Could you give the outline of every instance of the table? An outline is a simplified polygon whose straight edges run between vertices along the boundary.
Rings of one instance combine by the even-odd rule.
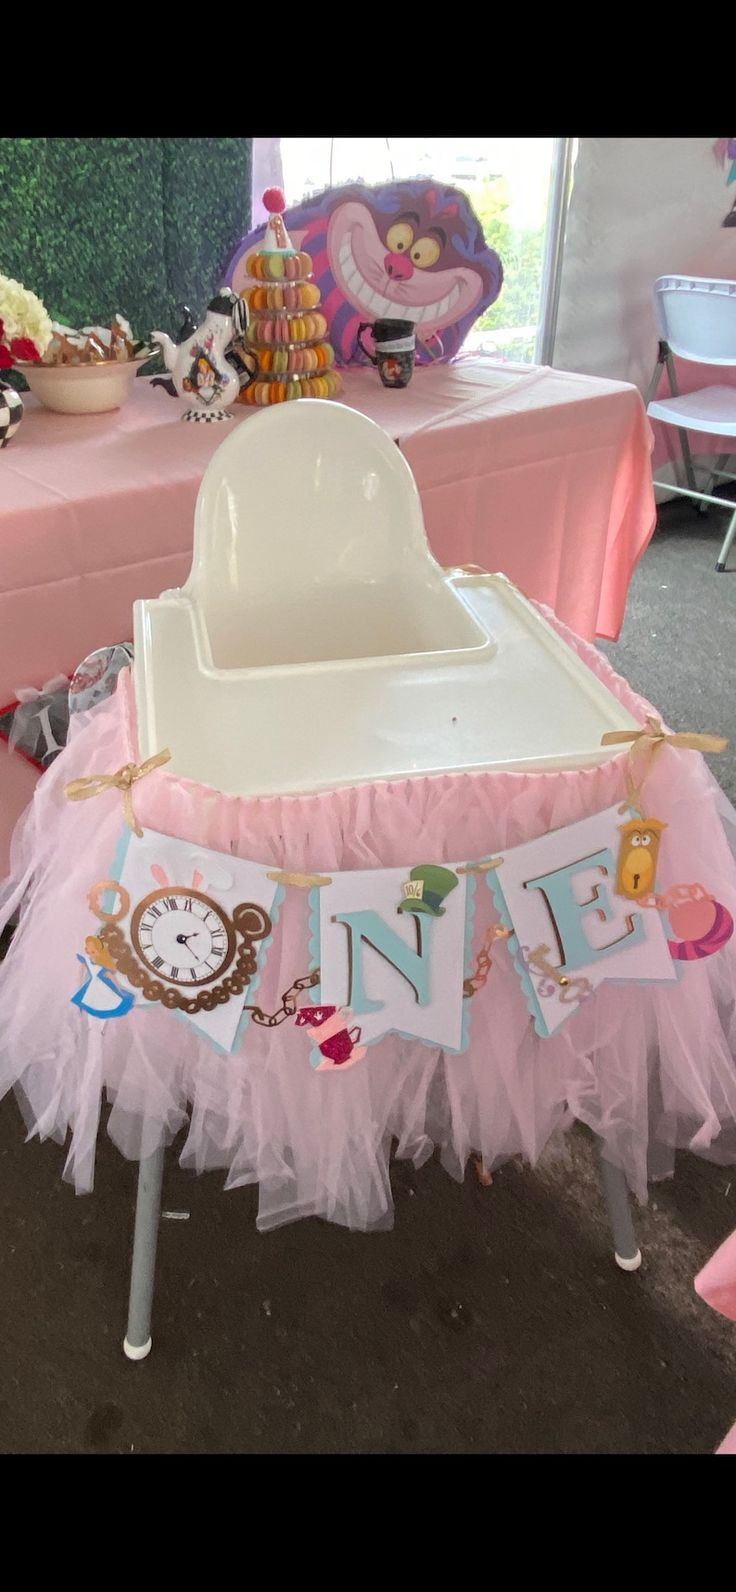
[[[631,574],[655,527],[649,458],[652,434],[635,387],[548,369],[499,364],[481,355],[467,355],[452,365],[419,369],[406,391],[383,390],[373,370],[345,371],[343,401],[369,415],[393,434],[417,476],[431,548],[442,564],[473,563],[508,574],[528,595],[548,603],[579,635],[617,637]],[[12,699],[19,686],[40,685],[58,672],[70,672],[92,648],[130,636],[132,602],[183,582],[189,572],[194,504],[203,472],[225,431],[219,426],[181,424],[181,405],[140,379],[122,410],[94,417],[50,414],[29,397],[22,429],[0,458],[0,706]],[[27,795],[31,771],[14,759],[11,773],[4,747],[0,755],[0,874],[4,872],[8,832]],[[253,411],[242,405],[235,421],[246,424]]]

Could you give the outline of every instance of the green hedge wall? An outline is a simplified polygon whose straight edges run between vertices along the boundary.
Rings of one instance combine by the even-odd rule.
[[[128,317],[137,336],[146,338],[152,329],[178,331],[182,301],[189,304],[197,315],[220,283],[221,274],[236,240],[251,227],[251,138],[128,139],[0,138],[0,272],[17,278],[41,297],[52,317],[73,325],[104,323],[118,310]]]

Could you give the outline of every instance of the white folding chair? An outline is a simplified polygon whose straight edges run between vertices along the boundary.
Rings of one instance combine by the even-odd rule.
[[[264,410],[230,432],[207,466],[196,506],[192,571],[184,587],[134,604],[134,671],[140,757],[171,747],[170,771],[243,797],[311,791],[366,781],[468,770],[581,768],[605,761],[616,749],[600,747],[604,730],[637,728],[634,720],[505,577],[440,567],[429,550],[418,492],[410,468],[388,435],[367,417],[335,402],[308,400]],[[140,1163],[126,1353],[133,1360],[148,1355],[164,1148]],[[641,1263],[623,1174],[598,1148],[602,1181],[619,1267],[633,1271]],[[320,694],[320,737],[314,737],[314,703]]]
[[[690,431],[736,439],[736,386],[711,385],[686,394],[678,393],[673,357],[709,366],[736,367],[736,281],[670,274],[655,281],[655,302],[660,333],[658,358],[647,397],[647,411],[650,417],[677,428],[680,439],[687,486],[656,480],[653,484],[697,501],[703,514],[711,503],[732,512],[715,569],[722,573],[736,532],[736,506],[712,493],[717,482],[736,480],[736,476],[724,468],[734,450],[731,446],[718,456],[715,468],[708,471],[706,491],[698,491],[688,437]],[[672,397],[660,399],[656,396],[664,366],[667,370]]]

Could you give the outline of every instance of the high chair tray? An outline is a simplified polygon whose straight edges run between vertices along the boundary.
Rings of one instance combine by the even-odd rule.
[[[376,654],[329,657],[331,646],[366,630],[339,616],[333,633],[322,624],[300,661],[270,661],[241,668],[222,668],[213,661],[187,588],[135,607],[135,676],[141,757],[170,747],[170,771],[240,796],[304,793],[343,785],[456,772],[582,768],[604,761],[614,753],[599,744],[606,730],[636,728],[633,718],[505,576],[445,571],[442,591],[433,594],[434,648],[416,604],[403,617],[407,651],[379,651],[383,634],[395,645],[402,632],[402,615],[375,614]],[[271,638],[261,637],[256,650],[268,658],[288,657]],[[248,620],[242,617],[247,645]]]

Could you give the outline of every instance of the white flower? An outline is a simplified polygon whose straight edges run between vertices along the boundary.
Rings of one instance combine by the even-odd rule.
[[[51,320],[42,302],[36,295],[14,279],[0,275],[0,319],[4,326],[4,342],[9,346],[14,338],[30,338],[38,350],[40,357],[44,354],[51,340],[52,334]]]

